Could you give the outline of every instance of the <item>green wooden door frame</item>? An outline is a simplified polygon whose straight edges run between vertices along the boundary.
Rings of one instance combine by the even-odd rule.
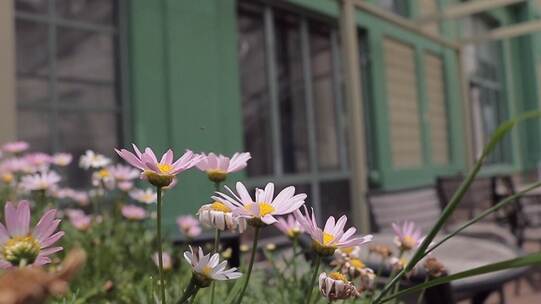
[[[170,147],[178,154],[183,153],[185,149],[228,154],[243,150],[237,55],[236,0],[213,1],[169,0],[131,0],[129,8],[129,33],[131,84],[130,82],[133,119],[133,141],[142,146],[150,146],[161,152]],[[179,176],[178,185],[166,195],[164,208],[167,215],[165,222],[170,231],[175,231],[175,219],[179,214],[194,213],[201,204],[209,201],[214,187],[203,174],[193,169]],[[229,183],[238,180],[242,175],[230,176]]]

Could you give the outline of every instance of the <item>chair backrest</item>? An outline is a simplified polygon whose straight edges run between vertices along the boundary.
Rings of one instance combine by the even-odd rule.
[[[461,221],[467,219],[471,219],[480,213],[493,205],[494,199],[494,185],[492,177],[477,177],[473,182],[455,211],[451,220],[452,222]],[[447,205],[464,180],[463,175],[452,176],[438,177],[436,183],[438,194],[443,207]],[[495,217],[490,217],[486,220],[493,221]]]
[[[523,196],[507,206],[504,210],[512,229],[513,234],[519,238],[519,245],[523,244],[525,240],[525,232],[529,229],[537,229],[541,227],[541,195],[533,195],[530,193],[529,195]],[[495,176],[495,191],[498,202],[508,196],[515,194],[517,190],[515,184],[513,177],[509,175]]]
[[[372,192],[368,194],[368,202],[372,220],[372,229],[376,232],[383,232],[392,230],[391,225],[394,222],[398,223],[406,220],[413,221],[424,231],[428,231],[434,225],[441,213],[441,207],[436,190],[433,186],[413,189],[388,192]]]

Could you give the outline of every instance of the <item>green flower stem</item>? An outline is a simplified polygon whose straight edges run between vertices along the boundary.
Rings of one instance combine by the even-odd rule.
[[[162,188],[157,186],[157,225],[158,257],[159,271],[160,289],[161,303],[166,304],[165,291],[165,285],[163,265],[162,231]]]
[[[297,268],[296,255],[298,243],[298,237],[295,237],[293,240],[293,249],[292,247],[293,253],[292,262],[293,272],[293,276],[295,284],[297,284]]]
[[[221,253],[219,252],[220,238],[220,230],[218,229],[215,230],[214,250],[215,253]],[[210,303],[213,304],[214,304],[215,292],[215,283],[213,280],[211,287],[211,299]]]
[[[177,304],[182,304],[186,302],[194,293],[195,292],[197,292],[198,288],[199,287],[196,287],[194,278],[193,275],[189,283],[184,292],[183,296],[177,302]]]
[[[194,303],[195,301],[195,299],[199,290],[199,289],[200,288],[196,287],[191,298],[190,303]]]
[[[311,279],[309,284],[307,288],[306,299],[306,304],[310,304],[313,292],[313,287],[316,281],[317,276],[318,274],[319,268],[321,261],[321,255],[317,254],[314,265],[314,271]]]
[[[255,230],[251,256],[245,280],[241,291],[237,301],[236,302],[237,304],[241,303],[244,296],[245,291],[246,291],[251,274],[256,255],[258,238],[259,237],[260,227],[255,227]]]
[[[219,252],[220,238],[220,230],[218,229],[217,228],[215,232],[214,247],[214,252],[217,253],[221,253]],[[213,304],[214,304],[215,292],[215,283],[213,280],[211,287],[211,299],[210,303]],[[219,191],[220,187],[220,182],[216,182],[214,183],[215,189],[215,191]]]

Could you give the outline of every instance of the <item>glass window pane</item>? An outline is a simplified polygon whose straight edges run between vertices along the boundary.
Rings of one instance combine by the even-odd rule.
[[[37,14],[47,14],[49,1],[47,0],[15,0],[15,9],[17,12],[21,12]]]
[[[27,75],[34,76],[38,75],[43,76],[47,76],[49,73],[48,28],[46,24],[23,20],[16,19],[15,26],[16,52],[16,65],[17,73]]]
[[[115,57],[113,36],[109,34],[99,33],[89,31],[70,29],[59,26],[58,31],[57,52],[56,56],[57,60],[57,75],[60,80],[65,78],[72,79],[81,79],[110,82],[114,82],[115,78]]]
[[[322,182],[320,186],[321,203],[322,209],[322,214],[321,218],[327,219],[330,216],[339,217],[342,215],[347,215],[350,220],[352,218],[351,214],[350,189],[350,184],[348,180],[340,180],[338,181],[334,181]],[[353,223],[349,222],[348,224],[350,225]]]
[[[96,84],[75,82],[58,81],[58,96],[60,105],[65,105],[88,108],[107,108],[111,109],[116,107],[117,103],[115,95],[115,87],[109,84]]]
[[[407,17],[409,13],[408,12],[407,0],[376,0],[376,4],[381,7],[402,16]]]
[[[331,44],[329,27],[315,24],[311,24],[310,29],[310,42],[312,81],[315,111],[315,126],[317,142],[317,151],[319,168],[323,170],[332,170],[339,169],[340,162],[337,133],[336,110],[336,102],[334,94],[333,78],[333,66]]]
[[[52,152],[50,124],[50,116],[49,112],[24,109],[18,109],[17,118],[17,122],[18,138],[21,140],[28,141],[31,145],[33,151]]]
[[[55,4],[57,17],[68,19],[73,19],[78,21],[101,24],[114,24],[114,18],[113,20],[115,6],[118,4],[118,0],[56,0]]]
[[[304,82],[302,62],[302,55],[300,41],[300,27],[297,16],[277,11],[275,14],[275,33],[278,80],[278,88],[280,115],[281,143],[284,173],[292,173],[307,172],[309,168],[308,141],[306,111],[306,104],[304,92]]]
[[[56,122],[58,129],[59,151],[63,151],[71,153],[77,158],[88,149],[113,157],[113,148],[119,146],[118,138],[119,122],[119,117],[115,113],[105,112],[89,112],[75,111],[73,112],[60,112]],[[68,180],[72,180],[75,186],[83,186],[87,184],[87,179],[81,175],[81,170],[76,168],[78,162],[74,162],[72,168],[68,170]]]
[[[31,105],[44,105],[50,103],[49,92],[49,83],[46,77],[30,77],[18,75],[16,83],[16,88],[17,100],[18,104]]]
[[[251,152],[253,158],[247,168],[247,172],[249,176],[254,176],[272,174],[273,163],[270,109],[267,74],[263,16],[262,12],[241,10],[239,13],[238,23],[239,39],[239,61],[241,84],[242,103],[245,149]]]

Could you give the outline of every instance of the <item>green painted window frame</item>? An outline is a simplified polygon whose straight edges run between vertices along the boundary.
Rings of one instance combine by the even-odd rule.
[[[458,77],[458,59],[456,51],[442,46],[430,40],[382,20],[362,11],[357,11],[356,18],[358,27],[367,33],[372,66],[383,66],[383,59],[382,44],[384,36],[389,36],[415,46],[416,62],[422,62],[422,56],[425,49],[442,57],[444,66],[445,84],[446,91],[445,96],[448,108],[450,157],[448,166],[435,166],[429,163],[417,169],[396,170],[390,166],[391,162],[386,95],[384,84],[384,71],[380,69],[371,69],[370,74],[372,85],[371,92],[373,100],[377,101],[370,109],[374,118],[375,125],[369,128],[375,132],[372,137],[375,145],[371,145],[372,152],[376,157],[376,165],[369,175],[371,185],[383,190],[391,190],[433,184],[436,176],[460,173],[465,167],[462,121],[462,107],[460,89],[460,81]],[[339,9],[336,1],[329,1],[289,0],[289,2],[335,18],[339,18]],[[416,71],[420,86],[424,86],[424,73],[417,63]],[[425,110],[427,101],[424,93],[419,95],[419,104]],[[423,150],[426,157],[431,152],[426,150],[428,145],[426,135],[423,140]],[[411,11],[414,15],[418,10],[416,1],[412,1]],[[441,3],[437,3],[440,8]]]
[[[340,48],[338,40],[338,27],[335,21],[323,18],[301,8],[290,5],[276,5],[272,2],[266,1],[259,1],[263,10],[266,57],[268,95],[270,100],[271,142],[273,153],[272,158],[272,172],[268,174],[247,177],[245,184],[250,187],[261,187],[271,180],[279,187],[291,185],[306,185],[310,187],[309,198],[317,216],[322,218],[323,212],[321,189],[324,183],[333,182],[350,182],[351,175],[348,164],[347,140],[344,131],[341,127],[346,124],[344,112],[344,98],[341,90],[342,78],[338,70],[342,64],[340,60]],[[309,167],[307,172],[285,172],[283,165],[283,158],[280,125],[279,96],[277,73],[277,66],[275,50],[274,16],[277,9],[285,10],[292,13],[298,20],[302,56],[304,99],[306,106],[308,146]],[[332,80],[334,91],[335,112],[339,165],[337,169],[327,171],[319,168],[317,143],[315,131],[315,112],[312,82],[313,75],[311,71],[310,61],[309,24],[312,21],[329,24],[333,67]]]

